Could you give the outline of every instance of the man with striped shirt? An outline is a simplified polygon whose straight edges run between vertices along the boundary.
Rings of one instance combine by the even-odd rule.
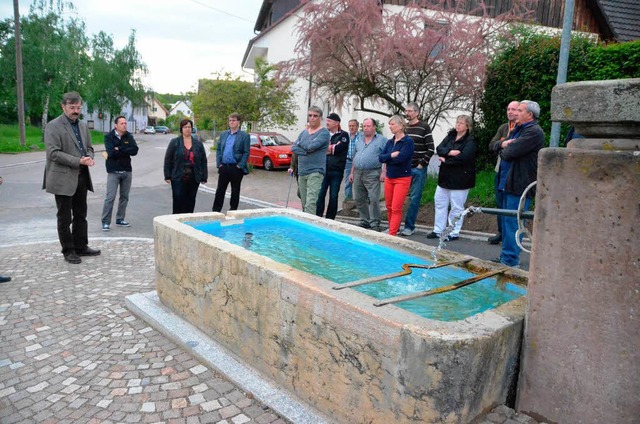
[[[412,160],[412,179],[409,194],[410,204],[405,217],[404,229],[399,234],[403,236],[409,236],[415,233],[415,225],[420,205],[423,189],[426,182],[428,166],[430,160],[434,153],[434,143],[430,126],[419,119],[420,110],[417,103],[413,102],[406,105],[405,112],[408,122],[405,133],[413,139],[414,143],[414,152]]]

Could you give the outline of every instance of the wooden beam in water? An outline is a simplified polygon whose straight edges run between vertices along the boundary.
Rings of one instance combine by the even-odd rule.
[[[373,283],[388,279],[395,278],[411,274],[413,270],[410,268],[433,269],[454,265],[462,264],[471,261],[471,258],[461,260],[444,262],[432,265],[412,264],[402,264],[403,271],[357,280],[337,286],[332,287],[335,290],[339,290]]]
[[[493,271],[487,272],[451,285],[440,287],[425,291],[389,298],[380,300],[374,303],[374,306],[381,306],[415,299],[456,290],[495,275],[503,273],[509,270],[509,267],[505,267]]]

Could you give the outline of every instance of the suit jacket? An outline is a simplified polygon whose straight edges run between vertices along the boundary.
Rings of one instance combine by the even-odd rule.
[[[237,133],[233,149],[234,158],[238,167],[240,167],[245,175],[249,173],[247,164],[250,151],[250,139],[249,134],[240,130]],[[225,146],[227,139],[230,134],[230,130],[227,130],[220,134],[216,149],[216,164],[218,168],[222,165],[222,159]]]
[[[48,123],[45,128],[44,135],[44,141],[46,149],[46,162],[42,188],[48,192],[57,195],[72,196],[76,192],[82,154],[68,118],[63,114]],[[86,155],[94,158],[94,150],[92,146],[90,132],[84,122],[79,122],[79,128]],[[93,191],[91,176],[87,168],[88,182],[88,190]]]

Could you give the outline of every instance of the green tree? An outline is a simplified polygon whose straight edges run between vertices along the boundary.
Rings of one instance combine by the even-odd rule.
[[[203,79],[199,81],[198,93],[194,95],[192,104],[195,117],[199,127],[209,129],[219,130],[227,128],[227,118],[230,113],[237,112],[243,115],[244,121],[260,128],[268,128],[275,127],[288,128],[296,122],[292,111],[295,107],[290,81],[277,79],[272,75],[276,69],[275,65],[270,65],[265,61],[258,60],[256,68],[256,79],[255,83],[243,81],[238,77],[233,77],[230,73],[220,74],[213,80]]]
[[[128,99],[135,105],[141,105],[145,100],[145,92],[141,78],[147,71],[135,46],[135,30],[131,31],[127,45],[121,49],[115,49],[111,36],[101,31],[92,38],[92,57],[87,87],[85,93],[88,106],[90,110],[94,110],[100,113],[108,113],[111,119],[120,114],[122,107]]]
[[[250,115],[249,119],[258,124],[259,128],[270,128],[274,127],[289,128],[296,123],[296,118],[292,111],[296,108],[292,87],[293,81],[286,79],[277,79],[274,75],[277,70],[277,65],[269,64],[264,58],[257,58],[255,64],[257,110],[254,115]]]
[[[234,78],[230,73],[219,74],[215,80],[201,79],[199,82],[198,93],[193,96],[192,107],[198,127],[202,129],[211,129],[218,130],[227,128],[227,119],[230,113],[239,112],[247,122],[249,114],[255,110],[256,106],[255,92],[252,83],[240,80],[238,76]]]
[[[84,87],[88,58],[84,53],[87,49],[88,43],[83,22],[74,18],[67,19],[63,18],[74,7],[70,4],[59,1],[36,0],[32,5],[29,14],[21,20],[23,43],[23,56],[25,108],[31,123],[45,125],[48,120],[51,102],[57,105],[57,101],[64,92],[72,90],[81,91]],[[5,90],[0,91],[1,102],[10,106],[14,116],[16,108],[15,89],[15,42],[13,34],[6,32],[13,29],[13,21],[7,18],[0,27],[0,43],[0,84]]]

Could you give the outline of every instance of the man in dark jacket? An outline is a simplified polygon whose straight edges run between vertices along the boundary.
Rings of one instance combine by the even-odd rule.
[[[492,139],[489,143],[489,150],[498,154],[497,162],[495,168],[495,181],[494,185],[496,205],[501,208],[503,201],[502,196],[504,192],[498,189],[499,180],[500,160],[499,152],[501,143],[508,138],[508,136],[515,128],[517,119],[519,102],[517,101],[511,101],[507,106],[507,115],[508,121],[500,126]],[[501,243],[502,239],[502,217],[497,215],[497,234],[488,238],[488,243],[495,245]]]
[[[242,116],[237,113],[231,113],[228,118],[229,130],[225,131],[221,134],[217,144],[216,157],[216,162],[219,174],[215,197],[212,209],[215,212],[221,212],[224,202],[225,192],[230,182],[231,185],[230,210],[237,210],[239,205],[241,183],[244,176],[249,173],[247,164],[250,152],[250,135],[244,131],[240,130],[242,120]]]
[[[138,151],[138,146],[132,134],[127,131],[127,122],[125,116],[117,116],[115,119],[115,128],[104,137],[104,144],[106,151],[107,188],[102,213],[102,227],[103,231],[109,231],[114,201],[119,186],[120,192],[118,207],[116,214],[116,225],[123,227],[129,227],[130,225],[125,219],[126,210],[129,199],[129,193],[132,181],[132,177],[131,156],[137,155]]]
[[[316,215],[322,217],[324,213],[326,193],[328,189],[330,195],[326,213],[326,219],[335,219],[338,208],[338,199],[340,187],[343,178],[347,157],[350,140],[349,134],[340,128],[341,117],[335,113],[330,113],[326,120],[326,126],[331,136],[329,145],[326,152],[326,171],[323,179],[316,206]]]
[[[510,135],[508,139],[501,142],[499,148],[499,154],[501,159],[500,170],[500,177],[498,188],[503,191],[503,209],[517,210],[521,196],[526,188],[537,179],[537,164],[538,152],[544,145],[544,134],[537,122],[541,108],[535,101],[523,100],[518,107],[518,125]],[[517,218],[512,217],[503,217],[502,224],[502,248],[499,260],[502,264],[515,267],[519,266],[520,249],[516,242],[515,235],[518,228]],[[536,191],[530,189],[527,193],[524,209],[528,209]]]

